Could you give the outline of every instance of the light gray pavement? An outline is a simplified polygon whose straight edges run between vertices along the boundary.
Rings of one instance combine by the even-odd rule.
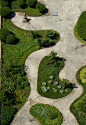
[[[73,101],[77,98],[82,94],[83,90],[82,86],[76,81],[76,73],[79,68],[85,65],[86,65],[86,46],[82,46],[86,44],[80,42],[74,35],[74,27],[78,18],[82,12],[83,11],[85,10],[86,5],[86,1],[84,0],[82,0],[82,2],[79,0],[57,0],[59,1],[55,0],[53,2],[50,0],[44,0],[44,1],[49,9],[51,13],[57,10],[58,12],[58,16],[52,16],[32,17],[28,17],[32,19],[31,21],[30,19],[30,24],[23,24],[22,22],[23,16],[20,16],[20,13],[16,13],[16,15],[11,21],[17,26],[27,30],[34,30],[51,29],[55,30],[60,33],[60,39],[56,45],[56,46],[39,50],[34,52],[28,56],[25,62],[25,64],[28,68],[27,71],[25,70],[27,72],[27,77],[30,82],[30,84],[31,90],[30,95],[27,101],[22,108],[21,108],[11,124],[12,125],[40,125],[39,121],[38,121],[31,116],[29,112],[29,108],[34,104],[39,103],[49,104],[54,106],[61,111],[61,112],[63,116],[63,120],[62,125],[78,125],[76,119],[70,111],[69,108]],[[50,99],[40,96],[37,92],[37,79],[38,69],[41,59],[45,56],[49,54],[51,50],[53,50],[57,52],[58,56],[62,57],[66,59],[64,68],[63,68],[59,74],[59,78],[64,78],[68,79],[71,83],[75,83],[77,87],[78,88],[74,88],[72,92],[68,95],[62,98],[58,99]],[[29,123],[29,119],[33,119],[33,121]],[[31,98],[33,103],[32,103],[28,100]]]

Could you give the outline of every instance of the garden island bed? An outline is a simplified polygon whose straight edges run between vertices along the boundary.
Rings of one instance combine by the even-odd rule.
[[[37,89],[37,90],[40,95],[45,97],[54,99],[61,98],[67,95],[71,92],[73,88],[72,84],[70,84],[68,80],[64,79],[62,79],[62,82],[59,78],[59,73],[62,69],[64,66],[64,61],[58,57],[53,58],[55,59],[50,60],[51,58],[51,56],[45,56],[41,61],[39,66],[38,73]],[[48,63],[49,61],[49,65]]]
[[[58,108],[57,110],[54,106],[51,106],[47,104],[36,104],[32,106],[29,111],[30,112],[32,116],[36,118],[40,121],[41,125],[61,125],[62,121],[62,115],[59,110],[58,112]]]

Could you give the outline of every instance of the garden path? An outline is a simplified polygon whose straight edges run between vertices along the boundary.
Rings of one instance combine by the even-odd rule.
[[[11,125],[40,125],[39,121],[37,121],[34,117],[30,115],[29,110],[32,105],[38,103],[48,104],[54,106],[61,112],[63,116],[63,120],[62,125],[78,125],[76,118],[73,115],[69,110],[70,106],[74,101],[77,98],[82,94],[83,90],[82,86],[77,82],[76,77],[76,73],[78,69],[85,65],[86,65],[86,46],[82,46],[86,44],[80,42],[74,35],[74,27],[78,18],[82,12],[83,11],[85,11],[86,2],[85,0],[79,1],[81,0],[57,0],[59,1],[55,0],[52,3],[52,0],[44,0],[44,1],[46,5],[49,9],[52,15],[52,12],[57,10],[58,12],[58,16],[50,16],[34,17],[28,16],[28,18],[32,19],[27,23],[23,24],[22,22],[23,16],[18,12],[17,11],[15,17],[10,20],[17,26],[23,29],[30,30],[36,30],[51,29],[55,30],[60,33],[60,39],[57,44],[53,47],[45,48],[34,52],[28,56],[25,62],[25,65],[28,67],[26,71],[26,68],[25,70],[27,73],[27,77],[30,83],[31,91],[28,99],[26,103],[24,104],[15,117]],[[71,83],[75,83],[77,87],[73,89],[73,91],[68,95],[62,98],[58,99],[50,99],[43,97],[37,93],[37,79],[38,69],[41,59],[45,56],[49,54],[53,49],[59,55],[56,55],[66,59],[64,68],[61,71],[59,75],[60,79],[64,78],[68,79]],[[32,122],[28,122],[31,118]],[[33,100],[28,100],[31,98]]]

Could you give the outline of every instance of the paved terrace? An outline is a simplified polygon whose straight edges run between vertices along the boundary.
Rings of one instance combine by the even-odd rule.
[[[25,68],[25,70],[27,73],[27,77],[30,82],[31,91],[27,101],[19,111],[15,117],[11,125],[40,125],[39,121],[34,118],[34,117],[30,115],[29,111],[30,107],[34,104],[40,103],[47,104],[54,106],[59,109],[63,116],[63,120],[62,125],[78,125],[76,119],[70,111],[69,108],[70,106],[74,101],[77,98],[82,94],[83,90],[82,86],[76,81],[76,73],[78,69],[85,65],[86,65],[86,48],[85,44],[80,42],[74,35],[74,27],[78,19],[83,10],[84,12],[86,8],[86,0],[57,0],[53,0],[53,3],[52,0],[44,0],[45,4],[46,4],[47,8],[49,8],[51,15],[53,11],[57,11],[58,12],[58,16],[50,16],[32,17],[28,16],[28,20],[29,18],[31,19],[28,23],[24,24],[22,22],[23,17],[22,13],[16,12],[16,13],[15,17],[10,20],[17,26],[27,30],[36,30],[51,29],[55,30],[60,33],[60,39],[57,44],[53,47],[51,47],[39,50],[34,52],[28,56],[25,62],[25,65],[29,68],[26,70]],[[40,96],[37,92],[37,79],[38,69],[41,59],[49,54],[51,50],[53,50],[57,52],[58,56],[62,57],[66,59],[64,68],[61,71],[59,75],[60,80],[61,79],[64,78],[68,79],[71,83],[75,83],[77,87],[78,88],[74,88],[72,92],[68,95],[62,98],[58,99],[50,99]],[[28,122],[31,118],[32,122]],[[29,99],[31,98],[32,100],[30,101]]]

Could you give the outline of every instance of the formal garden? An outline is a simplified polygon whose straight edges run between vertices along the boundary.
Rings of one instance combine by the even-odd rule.
[[[1,61],[2,65],[1,74],[1,89],[0,94],[1,116],[1,124],[4,125],[9,125],[12,121],[15,116],[27,99],[30,93],[30,84],[27,79],[26,74],[24,71],[24,62],[28,55],[34,51],[47,47],[54,46],[56,42],[60,39],[60,34],[52,29],[50,30],[29,31],[21,29],[13,24],[10,19],[12,12],[14,12],[18,11],[23,12],[31,16],[40,16],[45,13],[45,9],[46,9],[45,5],[42,4],[37,2],[37,0],[11,0],[5,1],[7,0],[1,0],[0,3],[1,8],[0,9],[0,14],[2,17],[2,27],[0,30],[0,39],[2,43],[1,49],[2,53],[2,57]],[[73,87],[71,83],[66,79],[59,79],[59,72],[61,71],[65,64],[64,59],[61,58],[56,56],[58,54],[55,52],[51,51],[50,55],[43,58],[40,63],[38,71],[38,73],[37,90],[40,95],[45,97],[54,99],[61,98],[67,95],[72,91]],[[43,104],[37,104],[33,106],[32,106],[29,111],[33,116],[39,120],[42,125],[61,125],[62,121],[62,116],[60,112],[55,107]],[[76,100],[73,103],[70,108],[71,111],[75,116],[77,120],[80,125],[85,125],[86,123],[86,84],[85,86],[86,80],[86,66],[80,68],[76,75],[77,81],[83,86],[84,90],[83,94]],[[81,14],[81,15],[79,19],[76,24],[74,31],[75,35],[81,42],[86,43],[85,26],[86,28],[86,11]]]
[[[27,79],[26,74],[24,71],[24,63],[27,56],[32,52],[39,49],[50,46],[55,45],[55,43],[59,40],[60,36],[57,32],[52,30],[32,31],[23,30],[23,29],[17,27],[11,22],[10,18],[11,12],[12,14],[12,9],[10,5],[17,5],[16,2],[20,2],[18,1],[11,1],[11,3],[7,1],[0,1],[0,6],[1,4],[2,8],[0,8],[0,13],[2,16],[2,27],[0,30],[0,39],[2,42],[2,64],[1,83],[2,81],[0,94],[1,110],[1,123],[2,125],[6,125],[10,124],[18,111],[28,98],[30,91],[30,84]],[[34,13],[34,9],[28,5],[31,10],[28,11],[31,12],[31,15],[34,16],[33,13]],[[18,7],[20,6],[20,8],[18,8],[16,9],[21,9],[21,8],[20,4]],[[14,2],[14,4],[12,3]],[[23,10],[22,12],[24,12]],[[29,14],[28,12],[27,14]],[[36,14],[35,16],[37,16]]]

